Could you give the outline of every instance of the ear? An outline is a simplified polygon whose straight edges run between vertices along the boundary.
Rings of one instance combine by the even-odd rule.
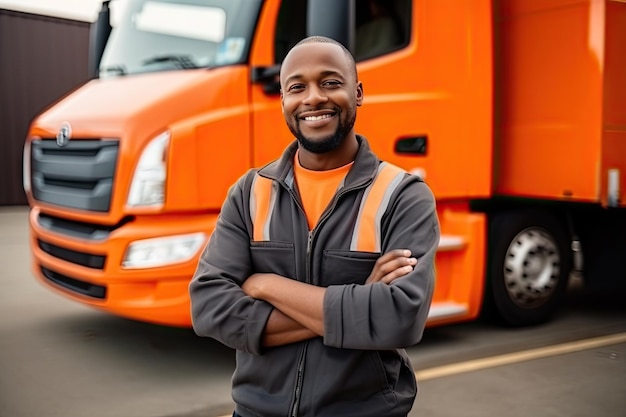
[[[361,106],[363,103],[363,99],[364,95],[362,82],[358,81],[357,83],[356,90],[356,102],[357,106]]]

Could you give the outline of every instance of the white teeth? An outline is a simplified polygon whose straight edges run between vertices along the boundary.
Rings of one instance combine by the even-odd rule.
[[[303,118],[307,121],[316,121],[332,117],[332,114],[323,114],[325,115],[315,116],[310,116]]]

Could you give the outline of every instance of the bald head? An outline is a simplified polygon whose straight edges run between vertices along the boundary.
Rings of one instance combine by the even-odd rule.
[[[341,43],[331,38],[322,36],[311,36],[301,40],[295,45],[291,49],[285,58],[285,62],[292,51],[299,47],[303,45],[315,43],[330,44],[334,45],[338,47],[342,50],[348,65],[352,71],[354,75],[354,81],[358,80],[358,77],[356,65],[354,58],[350,51]]]
[[[323,37],[309,37],[300,42],[289,51],[282,64],[280,74],[282,110],[288,127],[297,139],[301,148],[300,162],[305,161],[318,168],[338,167],[337,163],[345,164],[352,160],[359,146],[353,129],[356,118],[356,110],[363,102],[363,85],[358,81],[354,59],[347,49],[335,40]]]

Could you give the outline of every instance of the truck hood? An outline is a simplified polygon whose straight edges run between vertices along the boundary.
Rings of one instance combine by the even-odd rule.
[[[63,122],[70,122],[73,137],[81,138],[122,137],[124,133],[134,132],[138,130],[154,132],[162,129],[172,122],[182,120],[192,115],[215,108],[214,102],[217,96],[216,86],[227,86],[232,84],[223,78],[232,77],[233,67],[161,72],[130,76],[92,80],[65,96],[50,107],[34,121],[31,130],[32,135],[44,137],[54,137],[59,130]],[[222,106],[234,103],[218,103]],[[204,94],[197,93],[204,90]],[[222,100],[225,95],[221,94]]]

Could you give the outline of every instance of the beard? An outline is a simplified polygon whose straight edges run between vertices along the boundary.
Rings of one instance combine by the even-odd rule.
[[[300,128],[300,119],[296,116],[293,122],[287,124],[288,128],[295,137],[300,145],[306,150],[312,153],[321,154],[338,149],[348,134],[353,129],[356,118],[356,111],[354,107],[349,108],[345,118],[342,118],[342,112],[337,110],[339,122],[335,132],[325,137],[314,140],[307,137],[303,134]]]

